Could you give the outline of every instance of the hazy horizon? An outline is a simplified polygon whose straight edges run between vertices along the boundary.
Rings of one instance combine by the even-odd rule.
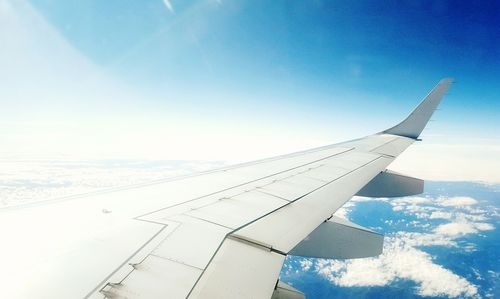
[[[500,183],[500,108],[498,79],[500,72],[499,30],[496,3],[410,2],[371,3],[323,2],[302,3],[250,1],[106,1],[20,1],[0,0],[0,77],[4,83],[0,93],[1,159],[56,157],[82,159],[190,160],[239,162],[272,156],[360,137],[380,131],[402,120],[442,77],[452,76],[457,80],[422,137],[424,141],[415,145],[392,167],[431,180],[467,180]]]

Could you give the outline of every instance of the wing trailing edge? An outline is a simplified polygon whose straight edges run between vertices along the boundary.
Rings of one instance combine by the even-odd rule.
[[[424,181],[420,179],[408,176],[388,170],[385,171],[381,172],[366,185],[356,194],[357,196],[372,197],[401,197],[415,195],[423,193],[424,189]]]
[[[303,240],[292,249],[288,254],[297,256],[318,258],[337,259],[348,259],[370,257],[377,256],[382,253],[383,245],[383,235],[379,234],[368,229],[333,215],[329,220],[324,222]]]
[[[421,133],[444,96],[453,82],[453,78],[444,78],[439,82],[423,100],[410,114],[405,120],[393,127],[380,133],[383,133],[401,136],[410,138],[417,139]]]

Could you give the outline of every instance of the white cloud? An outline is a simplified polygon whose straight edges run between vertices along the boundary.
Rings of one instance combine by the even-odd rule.
[[[454,237],[462,236],[468,234],[476,233],[479,231],[492,230],[495,228],[491,224],[485,223],[478,223],[472,222],[463,221],[457,222],[448,223],[440,225],[434,229],[434,232],[438,234]]]
[[[414,247],[425,246],[438,246],[453,247],[457,246],[456,242],[451,238],[437,234],[433,234],[412,232],[407,232],[401,231],[394,234],[393,236],[405,244],[405,245]]]
[[[9,159],[0,161],[0,186],[0,207],[37,201],[90,192],[106,188],[111,188],[145,183],[167,178],[210,169],[221,166],[220,163],[185,161],[158,161],[154,162],[146,161],[89,160],[85,161],[77,160],[27,159]]]
[[[429,217],[431,219],[450,219],[452,217],[452,213],[449,212],[435,211],[431,213]]]
[[[415,215],[417,218],[424,219],[430,218],[431,212],[437,210],[437,207],[432,206],[433,202],[430,198],[420,197],[409,197],[405,198],[398,198],[389,202],[393,206],[392,210],[396,212],[401,211],[410,214]]]
[[[431,199],[424,197],[403,197],[391,201],[392,204],[414,204],[431,203]]]
[[[495,229],[494,226],[488,223],[474,223],[476,229],[478,229],[480,231],[493,230]]]
[[[470,208],[478,203],[476,199],[465,196],[456,196],[454,197],[440,197],[434,201],[429,198],[417,197],[401,198],[391,201],[391,205],[393,205],[393,211],[402,211],[406,213],[414,215],[420,219],[439,219],[454,220],[448,223],[442,224],[434,228],[433,232],[442,236],[454,238],[469,234],[476,233],[480,231],[495,229],[492,225],[487,223],[478,222],[488,220],[485,215],[486,211],[476,208]],[[420,223],[412,223],[417,226]]]
[[[395,205],[397,206],[393,206],[393,211],[401,211],[405,210],[405,206],[401,205]]]
[[[430,255],[412,246],[412,239],[422,237],[419,243],[425,244],[430,240],[428,235],[409,234],[411,235],[388,238],[384,246],[384,253],[377,258],[359,259],[345,261],[331,260],[318,260],[315,266],[315,271],[337,285],[346,287],[361,286],[381,286],[389,284],[398,279],[413,280],[417,285],[417,293],[422,296],[446,296],[453,297],[466,296],[471,297],[477,295],[477,287],[466,280],[441,266],[434,263]]]
[[[334,213],[335,216],[348,220],[348,214],[354,206],[355,205],[353,201],[351,200],[345,204]]]
[[[434,232],[438,234],[450,236],[459,236],[463,235],[477,232],[477,229],[470,223],[464,222],[460,223],[458,222],[454,222],[452,223],[448,223],[440,225],[434,229]]]
[[[483,215],[477,215],[465,214],[461,214],[464,219],[466,219],[472,221],[484,221],[488,219],[488,218]],[[456,214],[459,215],[461,215],[460,214]]]
[[[300,268],[301,266],[302,271],[308,271],[311,267],[313,264],[313,262],[309,259],[302,259],[298,262],[300,263]]]
[[[474,199],[470,197],[465,197],[460,197],[442,198],[438,199],[439,204],[443,206],[469,206],[477,204],[477,200]]]
[[[487,211],[473,207],[479,202],[474,198],[463,196],[456,196],[454,197],[440,197],[436,200],[432,200],[429,198],[418,197],[402,198],[397,199],[390,202],[393,207],[393,211],[397,212],[402,211],[407,214],[413,215],[420,219],[453,219],[454,222],[467,224],[462,227],[465,229],[464,234],[471,232],[475,232],[474,225],[468,222],[473,222],[484,221],[488,219],[486,216]],[[442,227],[443,231],[454,228],[451,225],[450,228]]]
[[[386,238],[383,255],[373,258],[342,261],[336,260],[317,260],[313,267],[315,271],[337,285],[346,287],[357,286],[380,286],[387,285],[399,279],[414,281],[417,285],[416,292],[422,296],[473,297],[478,297],[478,288],[466,279],[455,274],[451,271],[433,262],[433,257],[418,247],[429,246],[459,247],[466,252],[476,251],[476,245],[472,243],[458,244],[457,239],[468,234],[477,234],[478,232],[496,229],[492,224],[484,222],[487,218],[486,211],[479,208],[472,208],[479,202],[472,197],[457,196],[455,197],[442,197],[435,199],[422,197],[399,198],[388,202],[393,206],[393,211],[415,215],[419,220],[409,221],[407,225],[429,228],[429,232],[410,232],[400,231],[392,234]],[[420,220],[421,219],[441,219],[450,221],[432,228],[432,222]],[[385,220],[386,224],[391,225],[393,220]]]
[[[430,211],[437,209],[428,204],[432,204],[431,199],[423,197],[408,197],[406,198],[398,198],[389,202],[393,207],[393,211],[404,211],[415,215],[419,218],[428,218]],[[426,205],[419,205],[424,204]]]

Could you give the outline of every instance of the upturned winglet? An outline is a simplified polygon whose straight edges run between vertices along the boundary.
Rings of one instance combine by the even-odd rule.
[[[445,78],[440,81],[423,100],[405,120],[393,127],[382,132],[383,133],[396,135],[410,138],[417,139],[423,130],[445,94],[453,82],[453,78]]]

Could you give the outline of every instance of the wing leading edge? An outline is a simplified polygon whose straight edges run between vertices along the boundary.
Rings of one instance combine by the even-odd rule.
[[[364,195],[384,194],[401,195],[418,193],[422,186],[420,180],[385,171],[388,165],[418,137],[451,83],[451,79],[443,79],[403,122],[388,130],[360,139],[269,159],[234,166],[174,180],[157,183],[12,209],[0,209],[0,234],[4,239],[0,255],[13,257],[0,270],[0,276],[5,283],[4,293],[12,297],[65,298],[69,297],[110,298],[302,298],[300,292],[277,281],[285,257],[289,254],[344,258],[369,256],[380,252],[381,236],[356,225],[332,217],[333,213],[357,193]],[[334,238],[343,245],[335,249],[335,242],[329,242],[324,250],[314,250],[323,238]],[[349,251],[349,246],[367,246],[362,250]],[[32,249],[33,241],[40,245],[37,251]],[[368,240],[348,240],[350,236]],[[391,193],[383,189],[396,187]],[[14,234],[11,227],[18,228]]]

